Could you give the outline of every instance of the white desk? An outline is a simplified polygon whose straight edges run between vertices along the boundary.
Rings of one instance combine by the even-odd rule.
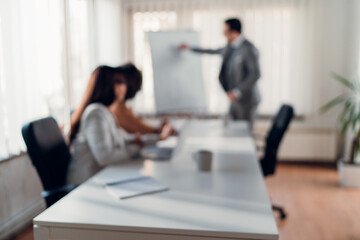
[[[257,160],[254,145],[247,131],[247,125],[242,122],[230,125],[227,129],[223,128],[221,121],[197,121],[193,120],[186,124],[177,148],[171,161],[136,161],[110,168],[118,168],[120,172],[132,169],[138,169],[144,173],[152,176],[169,187],[169,191],[122,200],[116,199],[103,188],[90,179],[34,219],[34,232],[36,240],[51,239],[103,239],[170,240],[190,239],[194,240],[217,239],[278,239],[277,227],[272,213],[271,206]],[[214,150],[214,170],[210,172],[198,172],[191,156],[192,150],[205,148]],[[97,174],[106,174],[109,167]],[[216,142],[226,147],[218,149]],[[236,144],[244,144],[236,149]]]

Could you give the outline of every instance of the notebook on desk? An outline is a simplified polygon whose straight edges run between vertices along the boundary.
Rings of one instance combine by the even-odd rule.
[[[168,187],[158,182],[158,181],[151,177],[141,174],[138,170],[134,169],[124,171],[116,167],[109,167],[100,174],[94,178],[94,181],[99,184],[105,186],[105,189],[112,195],[119,199],[124,199],[137,196],[168,190]]]
[[[164,191],[168,190],[168,187],[160,183],[156,180],[150,177],[146,177],[135,181],[132,181],[106,186],[106,189],[109,193],[117,198],[121,199],[125,199],[129,198],[143,195],[153,193]]]
[[[94,180],[97,183],[101,185],[110,185],[122,183],[139,180],[148,177],[135,170],[131,170],[124,172],[125,171],[119,172],[118,168],[108,168],[104,173],[100,175],[95,177]]]

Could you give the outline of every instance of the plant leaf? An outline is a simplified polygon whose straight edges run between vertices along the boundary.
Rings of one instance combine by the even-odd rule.
[[[345,106],[342,112],[339,116],[338,120],[340,121],[338,122],[344,122],[344,119],[345,121],[347,115],[349,112],[350,106],[353,104],[349,101],[346,101],[344,105],[345,105]]]
[[[352,120],[352,131],[355,132],[356,132],[356,128],[359,117],[359,112],[357,106],[357,104],[354,104],[354,108],[352,109],[354,109],[353,114],[354,115],[350,116]]]
[[[355,86],[352,82],[341,76],[335,73],[332,73],[332,77],[336,80],[341,83],[345,86],[351,90],[355,92],[357,92],[357,90]]]
[[[353,123],[353,129],[354,133],[356,131],[356,127],[358,122],[360,119],[360,112],[359,105],[356,104],[355,107],[357,111],[355,115],[357,116],[355,118],[354,116]]]
[[[343,124],[341,132],[343,135],[347,133],[346,132],[351,122],[351,117],[349,117],[349,119]]]
[[[345,119],[344,120],[342,124],[342,128],[341,132],[342,134],[346,134],[346,130],[347,131],[349,127],[352,122],[355,110],[355,106],[353,105],[352,104],[349,110],[349,113]]]
[[[321,113],[327,112],[329,110],[339,104],[340,104],[345,101],[349,98],[349,94],[343,94],[335,98],[320,108]]]
[[[355,81],[355,86],[357,90],[358,93],[360,93],[360,77],[358,77]]]

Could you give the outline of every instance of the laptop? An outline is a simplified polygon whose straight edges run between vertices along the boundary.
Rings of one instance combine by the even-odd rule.
[[[144,147],[141,151],[141,157],[144,158],[155,160],[170,160],[172,156],[174,149],[175,148],[169,147],[161,147],[154,145]]]

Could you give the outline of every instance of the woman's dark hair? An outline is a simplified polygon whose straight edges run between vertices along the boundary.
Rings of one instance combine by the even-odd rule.
[[[230,27],[228,28],[232,31],[235,31],[239,33],[241,33],[242,29],[242,25],[240,20],[237,18],[231,18],[226,20],[225,19],[225,23]]]
[[[81,108],[74,111],[79,111],[80,115],[75,119],[71,126],[70,135],[70,144],[74,140],[80,128],[81,116],[85,109],[89,104],[98,102],[108,106],[115,100],[114,87],[115,80],[114,76],[116,72],[116,68],[108,66],[103,65],[98,67],[94,70],[92,74],[94,77],[94,82],[92,83],[90,80],[89,84],[93,84],[92,90],[86,101],[85,105],[79,107]]]
[[[127,92],[125,98],[125,100],[133,98],[136,94],[141,88],[142,82],[142,75],[140,71],[136,68],[134,64],[130,63],[117,67],[112,67],[104,65],[100,66],[95,69],[93,73],[94,79],[92,91],[85,104],[78,109],[81,115],[85,109],[89,104],[96,103],[101,103],[107,106],[111,105],[115,101],[114,85],[119,82],[119,78],[115,75],[121,75],[124,79],[127,86]],[[77,117],[72,125],[70,136],[70,143],[74,140],[80,128],[80,124],[81,116]]]
[[[134,64],[130,63],[123,65],[116,68],[116,72],[117,74],[121,74],[125,79],[127,86],[127,92],[125,98],[125,100],[131,99],[135,97],[136,93],[141,89],[142,83],[142,75],[141,71],[138,70]]]
[[[141,72],[137,69],[135,65],[131,63],[126,64],[115,68],[103,65],[98,67],[95,71],[97,71],[97,75],[95,79],[95,84],[94,89],[91,96],[88,104],[94,103],[98,102],[108,106],[113,103],[115,99],[114,90],[114,85],[116,81],[115,75],[121,75],[124,79],[127,86],[127,90],[125,100],[131,99],[135,97],[136,93],[141,89],[142,81],[142,76]]]
[[[114,89],[115,79],[114,81],[114,76],[116,72],[116,68],[115,68],[108,66],[102,65],[104,66],[100,66],[95,70],[96,74],[95,79],[94,88],[87,105],[91,104],[92,103],[101,103],[105,105],[106,106],[110,106],[108,105],[112,104],[115,99]]]

